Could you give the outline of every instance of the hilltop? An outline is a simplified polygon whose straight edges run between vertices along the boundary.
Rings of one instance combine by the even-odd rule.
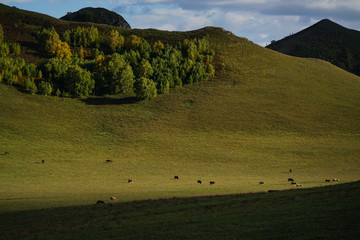
[[[327,19],[325,19],[295,34],[293,34],[278,41],[273,42],[266,47],[292,56],[316,58],[328,61],[335,65],[355,74],[360,76],[360,32],[352,29],[348,29]]]
[[[69,21],[82,22],[88,22],[100,24],[105,24],[118,27],[129,29],[131,29],[131,28],[128,22],[120,15],[112,11],[102,8],[94,8],[89,7],[81,9],[79,11],[75,12],[70,12],[66,15],[60,18],[60,19]]]

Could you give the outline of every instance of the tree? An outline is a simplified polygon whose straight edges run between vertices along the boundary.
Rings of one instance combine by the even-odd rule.
[[[116,30],[111,30],[110,34],[109,43],[110,48],[114,51],[120,47],[122,47],[123,46],[125,41],[123,36],[119,34],[120,33]]]
[[[97,90],[100,93],[108,93],[112,94],[124,92],[128,90],[133,88],[134,80],[134,76],[133,71],[130,65],[125,61],[125,57],[115,52],[113,55],[106,57],[99,57],[96,62]]]
[[[156,85],[153,81],[147,78],[143,77],[140,77],[142,78],[136,80],[134,86],[134,91],[136,95],[139,99],[145,100],[153,98],[157,96],[157,92]]]
[[[79,97],[86,96],[92,93],[95,85],[95,81],[91,78],[91,73],[77,65],[70,65],[66,73],[65,88],[73,97]]]
[[[26,78],[25,78],[23,82],[23,86],[25,89],[26,90],[33,94],[37,92],[38,90],[36,85],[33,79],[28,77]]]
[[[1,42],[4,38],[4,33],[2,25],[0,23],[0,40]]]
[[[50,83],[46,81],[41,81],[39,84],[38,89],[39,93],[45,95],[51,95],[51,94],[53,90],[53,89]]]

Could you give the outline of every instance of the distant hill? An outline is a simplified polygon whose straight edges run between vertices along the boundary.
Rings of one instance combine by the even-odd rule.
[[[348,29],[327,19],[325,19],[297,33],[287,37],[281,40],[272,42],[273,43],[266,47],[283,53],[294,56],[303,57],[319,58],[328,61],[337,66],[355,74],[360,76],[360,31]]]
[[[131,27],[127,21],[120,15],[112,11],[102,8],[95,8],[87,7],[89,8],[84,8],[79,10],[79,11],[73,13],[69,13],[61,18],[63,20],[79,22],[89,22],[101,24],[105,24],[118,27],[129,29],[131,29]]]

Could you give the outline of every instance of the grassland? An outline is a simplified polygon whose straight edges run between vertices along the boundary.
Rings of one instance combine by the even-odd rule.
[[[261,191],[290,188],[287,182],[289,168],[294,170],[293,177],[306,187],[322,186],[325,178],[338,178],[345,182],[358,180],[360,148],[359,130],[360,110],[358,106],[360,82],[359,78],[322,61],[289,57],[260,47],[217,29],[209,29],[208,33],[217,51],[217,62],[225,65],[225,69],[219,69],[216,78],[209,82],[176,89],[151,101],[135,102],[132,95],[95,97],[84,99],[68,99],[25,94],[13,88],[0,84],[1,124],[1,152],[9,151],[11,155],[2,155],[1,188],[2,193],[1,210],[9,210],[88,204],[110,195],[121,196],[120,201],[177,196],[190,196]],[[214,186],[199,186],[195,183],[198,179],[217,182]],[[176,183],[171,179],[178,174],[182,180]],[[133,178],[136,184],[128,185],[127,178]],[[115,160],[113,164],[104,164],[105,159]],[[266,181],[266,186],[259,186],[258,181]],[[43,158],[46,164],[38,164]]]
[[[206,28],[196,31],[184,33],[152,30],[129,30],[142,37],[170,42],[193,36],[208,36],[216,52],[217,73],[211,81],[175,89],[150,101],[135,101],[134,94],[73,99],[26,94],[13,87],[0,84],[0,152],[10,152],[10,155],[0,155],[0,204],[1,220],[16,227],[24,224],[24,232],[19,230],[19,235],[6,229],[10,237],[21,238],[25,235],[41,238],[65,239],[69,231],[83,239],[89,237],[89,230],[102,220],[98,206],[88,206],[101,199],[107,202],[110,196],[116,196],[119,202],[150,199],[204,196],[254,192],[265,192],[270,189],[283,190],[294,188],[287,181],[287,177],[292,177],[305,188],[328,185],[323,180],[337,178],[343,183],[358,181],[360,174],[360,78],[323,61],[291,57],[264,48],[217,28]],[[268,213],[256,212],[248,229],[254,234],[260,228],[278,233],[281,239],[287,234],[280,229],[288,221],[300,221],[302,230],[325,227],[338,212],[327,211],[334,206],[345,214],[339,221],[345,229],[348,221],[342,222],[354,208],[359,213],[354,200],[358,199],[358,184],[354,184],[357,190],[346,195],[335,195],[333,205],[322,204],[331,192],[327,187],[317,200],[305,194],[309,201],[297,201],[295,210],[278,222],[270,223],[281,209],[280,205],[272,212],[272,204],[293,191],[282,193],[269,200],[265,200]],[[259,209],[261,203],[247,204],[240,212],[232,211],[245,202],[240,201],[233,206],[216,209],[211,225],[202,225],[202,218],[208,219],[210,212],[174,211],[177,201],[162,200],[158,202],[136,202],[130,207],[135,209],[130,215],[137,215],[141,208],[163,212],[169,202],[170,214],[140,218],[139,222],[124,221],[130,238],[137,237],[129,233],[140,225],[145,230],[139,237],[150,236],[151,220],[164,225],[163,230],[176,228],[181,219],[188,219],[186,225],[173,235],[176,239],[182,232],[196,233],[195,227],[206,229],[210,226],[216,226],[204,235],[191,235],[192,238],[211,238],[225,229],[237,229],[235,225],[226,225],[233,217],[224,213],[247,216],[246,211]],[[115,227],[123,222],[115,220],[112,210],[107,210],[105,220],[99,231],[95,228],[95,238],[112,228],[117,235],[123,229]],[[227,202],[226,197],[212,198],[196,198],[196,205],[207,205],[206,201]],[[58,216],[59,220],[49,232],[42,225],[49,221],[48,215]],[[305,220],[312,217],[312,211],[322,219],[320,225],[313,225],[315,220],[307,224]],[[76,226],[75,216],[88,213],[88,217],[80,217],[79,228],[69,228],[67,223]],[[309,211],[299,219],[295,216],[304,209],[300,205],[317,207],[305,209]],[[190,216],[198,213],[199,217],[193,227]],[[120,202],[116,209],[120,212],[129,205]],[[224,238],[247,237],[240,234],[227,234]],[[190,208],[193,200],[183,200],[185,209]],[[44,216],[33,230],[35,216]],[[259,193],[246,197],[250,199],[265,196]],[[298,228],[292,227],[290,236],[295,237]],[[342,196],[352,202],[349,210]],[[180,214],[179,220],[172,221],[170,216]],[[69,222],[63,214],[67,213],[74,220]],[[126,183],[128,178],[135,179],[133,184]],[[107,159],[114,160],[110,165],[103,162]],[[334,229],[341,236],[342,227]],[[196,183],[197,179],[204,181],[203,186]],[[173,180],[174,175],[181,177],[178,181]],[[216,185],[210,186],[208,181],[215,181]],[[239,224],[245,223],[247,219],[243,217]],[[301,190],[305,193],[318,190]],[[154,235],[155,239],[167,237]]]
[[[0,218],[3,222],[0,226],[3,239],[167,239],[356,239],[360,232],[357,222],[360,216],[360,212],[358,204],[360,199],[360,183],[341,184],[322,188],[295,190],[281,192],[228,195],[209,197],[180,198],[139,201],[115,204],[94,205],[75,207],[57,208],[0,214]]]

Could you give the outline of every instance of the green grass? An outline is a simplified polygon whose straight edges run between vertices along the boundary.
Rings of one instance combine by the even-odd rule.
[[[258,46],[242,38],[238,38],[218,28],[207,28],[187,33],[150,30],[129,30],[128,34],[134,33],[149,39],[159,39],[165,42],[174,42],[185,38],[208,35],[216,53],[216,77],[210,81],[175,89],[150,101],[133,101],[134,94],[76,99],[70,99],[26,94],[13,87],[0,84],[0,153],[7,151],[11,155],[0,155],[0,211],[5,222],[4,228],[11,238],[35,237],[64,239],[70,234],[79,238],[102,236],[107,229],[119,235],[123,228],[116,229],[118,225],[127,226],[124,231],[130,238],[137,238],[132,231],[140,225],[144,229],[139,238],[153,234],[155,239],[166,238],[166,234],[178,238],[187,232],[190,238],[252,238],[287,238],[287,228],[295,237],[298,228],[287,226],[285,222],[292,221],[308,232],[314,228],[320,229],[328,224],[337,212],[321,215],[336,204],[339,212],[343,208],[346,214],[339,220],[346,231],[348,209],[340,194],[331,204],[320,204],[331,191],[327,187],[319,199],[309,197],[309,201],[298,201],[292,214],[276,222],[277,211],[283,212],[278,205],[272,213],[271,206],[283,198],[276,196],[267,203],[265,212],[257,212],[262,203],[248,204],[239,213],[232,207],[218,208],[208,226],[204,221],[212,212],[200,208],[199,219],[191,220],[192,211],[171,211],[165,214],[151,214],[152,209],[167,212],[161,207],[166,200],[158,202],[135,202],[129,215],[151,215],[134,222],[125,213],[124,219],[130,219],[122,224],[107,207],[106,221],[97,227],[103,207],[92,206],[97,200],[117,196],[120,215],[128,201],[165,198],[205,196],[255,192],[265,192],[270,189],[285,190],[295,188],[286,181],[291,176],[305,188],[328,185],[323,180],[337,178],[343,183],[358,181],[360,170],[360,78],[323,61],[290,57]],[[204,205],[208,201],[222,202],[221,198],[197,198],[195,206]],[[178,227],[178,220],[171,221],[177,213],[186,223],[179,231],[171,230]],[[47,224],[52,213],[60,219],[50,229]],[[230,224],[236,213],[243,217],[239,226]],[[325,229],[319,233],[331,237],[334,231]],[[94,212],[76,222],[78,214],[86,215],[89,209]],[[351,191],[345,191],[348,201],[355,201]],[[35,216],[45,216],[35,228]],[[247,198],[261,198],[266,195],[259,193]],[[271,235],[257,235],[260,228]],[[24,226],[22,231],[15,233],[22,227],[10,228],[12,221],[14,226]],[[337,236],[341,236],[342,228],[335,228]],[[303,209],[307,210],[299,220],[297,216]],[[128,178],[135,179],[133,184],[126,183]],[[173,179],[174,174],[180,176],[179,182]],[[103,163],[107,159],[114,160],[112,164]],[[191,208],[192,204],[185,203],[184,209]],[[204,181],[203,186],[196,183],[197,179]],[[210,186],[208,181],[215,181],[216,185]],[[222,235],[230,227],[229,235]],[[147,211],[141,212],[142,203]],[[301,190],[305,193],[318,190]],[[304,219],[314,219],[307,224]],[[247,224],[247,216],[253,217]],[[321,218],[319,225],[314,220]],[[294,172],[289,175],[290,167]],[[315,218],[310,214],[318,214]]]
[[[285,191],[281,192],[227,195],[207,197],[162,199],[121,203],[98,205],[92,204],[87,206],[45,209],[7,213],[0,214],[1,223],[0,228],[3,239],[108,239],[112,238],[121,239],[291,239],[356,239],[360,232],[357,222],[360,216],[359,206],[360,194],[360,182],[342,184],[320,188]]]

